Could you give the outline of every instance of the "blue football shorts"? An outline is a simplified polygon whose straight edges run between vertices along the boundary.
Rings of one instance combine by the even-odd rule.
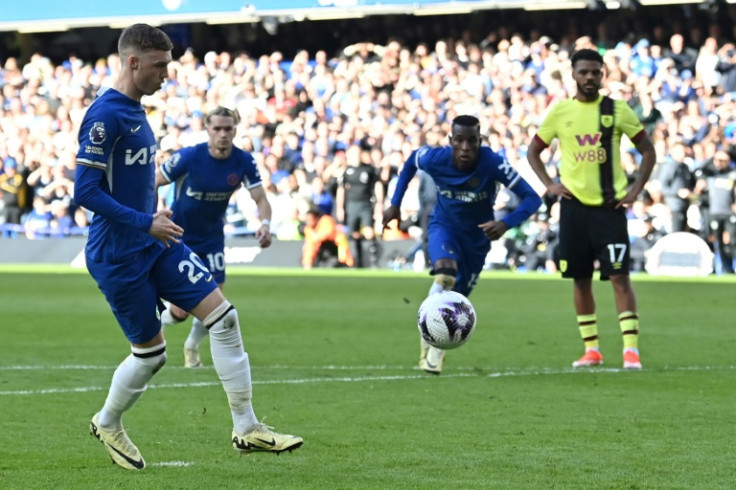
[[[212,275],[216,284],[224,284],[226,276],[225,267],[225,261],[224,246],[204,248],[200,247],[193,249],[200,259],[203,264],[205,265]]]
[[[119,263],[105,263],[87,259],[87,268],[106,298],[127,339],[132,343],[144,343],[154,338],[161,329],[160,315],[161,297],[185,310],[190,311],[215,289],[217,285],[208,269],[197,255],[181,242],[168,248],[155,244],[129,256]]]
[[[476,285],[485,262],[486,257],[490,249],[490,242],[480,229],[473,229],[461,230],[431,219],[428,228],[428,251],[432,265],[439,259],[451,259],[457,262],[458,268],[454,290],[468,297]]]

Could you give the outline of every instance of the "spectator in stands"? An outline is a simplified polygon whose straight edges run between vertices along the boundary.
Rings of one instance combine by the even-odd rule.
[[[22,216],[26,205],[25,201],[26,197],[25,191],[26,181],[21,172],[19,172],[17,161],[12,157],[7,157],[3,163],[4,174],[0,174],[0,197],[4,203],[3,212],[4,223],[5,225],[3,236],[8,237],[13,237],[17,236],[17,229],[9,225],[20,225]]]
[[[650,93],[646,90],[639,93],[637,103],[632,106],[635,113],[649,134],[653,134],[656,127],[663,118],[661,111],[656,107]]]
[[[236,144],[255,155],[270,199],[273,195],[271,183],[290,173],[297,177],[297,193],[287,192],[287,198],[308,196],[313,178],[321,176],[332,196],[344,161],[340,151],[366,137],[387,156],[397,152],[401,163],[411,148],[447,138],[449,119],[465,106],[481,107],[481,121],[489,126],[489,139],[511,160],[512,153],[525,154],[525,144],[552,102],[570,97],[575,88],[568,81],[570,50],[574,47],[592,47],[606,53],[611,94],[627,97],[653,139],[661,156],[668,154],[670,142],[681,138],[697,152],[698,165],[714,156],[709,147],[736,143],[736,126],[729,120],[736,111],[736,53],[731,32],[712,30],[699,12],[687,21],[695,29],[677,29],[679,20],[667,17],[649,30],[625,23],[626,31],[615,32],[603,23],[583,36],[548,24],[548,32],[515,30],[506,25],[492,29],[484,39],[473,39],[469,30],[456,40],[444,34],[439,41],[417,21],[401,32],[407,43],[390,40],[377,44],[378,33],[365,33],[374,43],[357,41],[347,48],[298,50],[291,61],[279,51],[248,54],[191,47],[169,66],[169,80],[162,91],[146,99],[146,108],[160,148],[174,151],[202,136],[201,115],[217,105],[239,108],[244,117]],[[92,61],[70,56],[56,67],[45,55],[33,54],[24,65],[16,56],[5,56],[0,46],[0,91],[0,159],[14,154],[18,165],[36,173],[29,185],[36,191],[50,185],[45,167],[56,168],[66,153],[76,154],[76,134],[86,107],[100,86],[109,86],[119,75],[120,60],[115,54]],[[278,153],[283,145],[288,166],[275,157],[267,159],[276,169],[273,177],[263,164],[264,156]],[[679,36],[685,57],[677,56],[669,38],[678,30]],[[718,59],[714,74],[711,69],[714,40]],[[395,169],[379,166],[386,175],[384,189]],[[297,138],[302,161],[292,151]],[[717,75],[717,90],[707,97]],[[680,67],[687,56],[696,63]],[[53,193],[46,194],[49,202],[60,197]],[[293,219],[292,205],[283,215]],[[248,192],[237,203],[246,204]],[[550,170],[557,164],[550,156]]]
[[[33,239],[48,236],[50,226],[53,216],[50,210],[50,207],[42,197],[36,196],[33,200],[33,209],[26,215],[24,222],[24,227],[26,238]]]
[[[686,46],[684,36],[679,33],[675,33],[670,37],[669,44],[669,48],[664,51],[664,59],[671,59],[674,63],[674,67],[678,74],[682,74],[687,70],[691,75],[695,69],[695,62],[698,54],[697,51],[692,48]]]
[[[736,95],[736,46],[732,43],[727,43],[719,51],[719,60],[715,68],[717,72],[721,74],[720,84],[720,89],[725,93],[729,94]]]
[[[326,190],[324,181],[321,176],[316,176],[312,179],[311,186],[311,202],[318,207],[323,214],[332,215],[334,206],[334,199],[331,193]]]
[[[50,205],[50,209],[52,217],[49,227],[49,236],[54,237],[60,237],[67,236],[75,232],[74,227],[74,221],[70,213],[70,207],[66,205],[66,203],[60,200],[55,200]]]
[[[705,93],[709,95],[717,92],[720,80],[720,75],[717,70],[717,66],[720,60],[718,52],[718,40],[714,37],[708,37],[700,48],[695,64],[695,75],[698,82],[702,84],[705,89]]]

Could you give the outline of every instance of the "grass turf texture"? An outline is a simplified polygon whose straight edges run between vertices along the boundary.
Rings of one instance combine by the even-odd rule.
[[[4,489],[198,488],[309,489],[694,489],[736,489],[733,436],[734,390],[733,279],[713,278],[688,281],[635,276],[641,319],[643,372],[621,372],[621,341],[609,283],[596,283],[604,368],[577,372],[568,367],[583,351],[572,308],[570,282],[551,276],[486,272],[471,298],[480,319],[473,338],[460,349],[448,352],[444,373],[437,378],[418,371],[417,309],[431,282],[425,274],[362,271],[230,270],[225,293],[238,308],[253,372],[255,413],[279,431],[298,434],[306,439],[303,447],[291,454],[239,456],[230,446],[231,421],[225,395],[212,368],[207,340],[203,346],[204,369],[184,370],[181,349],[191,322],[167,330],[169,362],[125,419],[126,429],[150,465],[144,472],[128,472],[111,464],[102,446],[87,433],[89,419],[103,403],[112,372],[130,349],[90,276],[64,268],[34,267],[32,274],[15,265],[0,272],[2,307],[0,355],[0,486]]]

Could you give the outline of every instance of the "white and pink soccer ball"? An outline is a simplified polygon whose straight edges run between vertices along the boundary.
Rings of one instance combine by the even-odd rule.
[[[422,303],[418,311],[418,329],[423,339],[432,346],[445,350],[457,348],[467,342],[475,328],[477,319],[474,307],[464,295],[453,291],[443,291],[428,296]]]

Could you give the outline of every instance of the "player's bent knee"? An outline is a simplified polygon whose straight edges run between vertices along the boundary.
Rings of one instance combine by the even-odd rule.
[[[224,306],[225,310],[221,312],[220,316],[215,318],[210,324],[206,318],[204,324],[208,329],[211,342],[227,347],[236,347],[242,345],[242,340],[237,311],[233,306],[226,302],[226,306]],[[218,313],[217,308],[210,316],[215,317]]]
[[[166,344],[164,343],[154,347],[148,348],[141,348],[133,347],[132,352],[133,356],[138,364],[151,370],[154,375],[166,364],[168,358],[166,350]]]

